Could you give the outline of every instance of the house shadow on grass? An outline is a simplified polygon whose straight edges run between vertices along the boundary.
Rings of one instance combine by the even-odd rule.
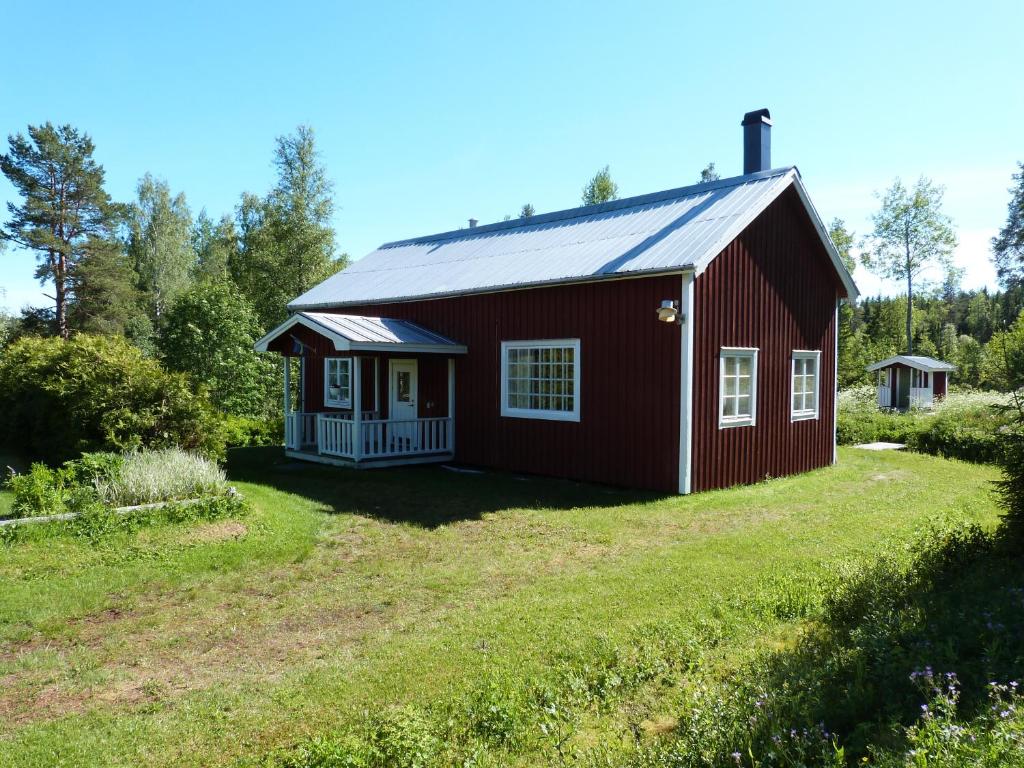
[[[227,470],[230,480],[263,485],[310,499],[337,513],[356,514],[398,523],[407,523],[429,528],[462,520],[480,519],[486,513],[519,508],[540,508],[562,510],[584,507],[611,507],[652,501],[665,498],[663,494],[555,479],[498,472],[456,472],[438,465],[426,465],[360,470],[329,466],[289,459],[279,447],[231,449],[228,456]]]

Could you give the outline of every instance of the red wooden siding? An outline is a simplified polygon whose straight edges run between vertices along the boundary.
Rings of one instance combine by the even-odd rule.
[[[414,302],[347,307],[338,312],[384,316],[412,320],[468,346],[468,355],[456,356],[456,459],[464,463],[524,472],[673,492],[678,489],[678,452],[680,327],[656,321],[655,310],[663,299],[680,300],[682,279],[678,274],[638,279],[620,280]],[[580,423],[500,417],[500,343],[504,340],[581,338]],[[437,370],[420,363],[420,404],[434,400],[436,411],[428,415],[443,415],[446,404],[447,359],[437,355]]]
[[[947,393],[947,372],[936,372],[932,374],[934,376],[933,395],[936,399],[938,398],[945,397]]]
[[[705,490],[795,473],[830,464],[833,460],[835,308],[841,289],[828,257],[792,189],[779,198],[712,262],[695,283],[693,443],[692,490]],[[719,429],[719,359],[720,347],[759,347],[756,418],[756,426]],[[793,350],[820,350],[819,419],[791,422],[791,358]]]

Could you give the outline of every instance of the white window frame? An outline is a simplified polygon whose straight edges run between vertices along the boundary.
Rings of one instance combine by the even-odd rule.
[[[349,357],[328,357],[324,359],[324,403],[326,407],[332,407],[346,409],[350,409],[352,405],[353,369],[353,358]],[[331,363],[333,362],[346,363],[348,367],[348,399],[334,399],[330,398],[330,379]]]
[[[790,395],[791,421],[798,421],[818,419],[820,415],[820,390],[821,368],[821,350],[794,350],[791,357]],[[797,410],[793,406],[793,398],[795,391],[796,365],[798,360],[813,360],[815,365],[814,370],[814,408]]]
[[[579,338],[570,339],[518,340],[501,342],[500,414],[503,417],[580,422],[581,345]],[[525,408],[516,408],[508,406],[508,375],[509,371],[508,354],[509,349],[564,348],[573,348],[573,409],[569,411],[559,411]]]
[[[749,426],[756,426],[757,410],[758,366],[759,348],[743,347],[721,347],[719,357],[718,401],[719,429]],[[724,381],[726,373],[726,358],[747,357],[751,360],[751,403],[749,415],[735,416],[725,416],[725,392]]]

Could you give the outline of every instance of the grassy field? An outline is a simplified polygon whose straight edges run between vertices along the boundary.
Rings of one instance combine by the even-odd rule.
[[[906,539],[931,516],[952,515],[994,526],[997,513],[988,491],[995,469],[919,455],[841,449],[839,466],[755,486],[680,498],[508,475],[453,474],[437,467],[359,473],[285,462],[275,448],[235,451],[228,472],[254,510],[239,520],[153,527],[98,543],[67,537],[17,543],[0,551],[0,765],[223,765],[352,722],[364,709],[395,703],[423,703],[460,693],[482,676],[540,674],[560,656],[628,636],[640,625],[660,621],[695,625],[712,616],[729,630],[731,648],[782,642],[787,622],[750,611],[750,599],[775,580],[820,578],[841,562],[870,557],[880,543]]]

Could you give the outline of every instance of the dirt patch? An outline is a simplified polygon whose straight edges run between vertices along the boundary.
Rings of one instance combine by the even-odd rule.
[[[201,544],[240,539],[248,533],[248,526],[236,520],[224,520],[197,525],[189,530],[182,536],[182,543],[189,544]]]

